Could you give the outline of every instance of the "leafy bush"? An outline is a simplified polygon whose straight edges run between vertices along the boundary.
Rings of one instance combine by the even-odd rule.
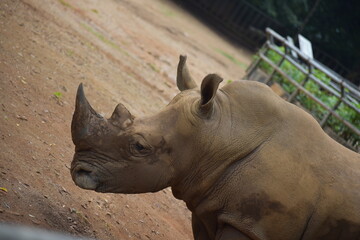
[[[307,90],[329,107],[332,108],[338,104],[339,99],[324,89],[317,83],[310,79],[306,79],[306,75],[301,72],[298,68],[285,59],[280,66],[281,70],[298,83],[302,84],[306,90]],[[336,118],[334,116],[330,115],[325,124],[330,127],[332,130],[349,143],[356,148],[360,146],[360,137]],[[316,118],[320,121],[322,119],[328,114],[328,111],[321,106],[316,102],[300,91],[296,96],[295,101],[299,102],[306,109]],[[297,88],[292,83],[275,71],[269,64],[263,61],[260,61],[259,66],[266,74],[273,74],[271,81],[276,82],[281,85],[284,90],[289,94],[293,93]],[[336,113],[359,129],[360,129],[360,115],[353,109],[341,102],[336,109]],[[331,82],[331,78],[329,77],[323,72],[318,69],[313,69],[312,74],[324,83],[329,86]],[[272,50],[268,50],[266,55],[274,64],[278,65],[282,58],[282,56]],[[360,108],[360,103],[354,99],[353,103],[355,107]],[[283,52],[285,51],[284,47],[278,47]],[[257,55],[255,58],[259,58]],[[349,91],[346,88],[345,91]]]

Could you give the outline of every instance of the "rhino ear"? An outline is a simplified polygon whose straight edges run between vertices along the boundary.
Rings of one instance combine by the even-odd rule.
[[[201,113],[206,115],[211,113],[213,108],[214,100],[219,85],[223,80],[221,77],[216,74],[208,74],[203,80],[201,86],[201,99],[199,108]]]
[[[177,85],[179,90],[182,91],[189,89],[196,88],[197,86],[195,82],[191,77],[187,67],[186,62],[187,57],[184,55],[180,55],[180,57],[177,70]]]
[[[118,128],[124,129],[133,123],[134,118],[124,105],[120,103],[120,104],[117,105],[112,115],[109,120],[109,122],[115,126],[120,127]]]

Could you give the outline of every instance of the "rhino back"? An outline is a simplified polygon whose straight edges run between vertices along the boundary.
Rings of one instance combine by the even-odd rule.
[[[286,102],[276,95],[266,86],[253,82],[238,81],[227,85],[222,89],[223,94],[229,99],[230,118],[232,129],[229,140],[237,143],[233,148],[244,149],[243,144],[261,143],[256,150],[243,158],[233,160],[223,172],[204,201],[200,203],[194,212],[199,216],[205,216],[207,224],[213,225],[215,220],[210,224],[209,212],[218,212],[217,221],[235,226],[254,238],[267,239],[311,239],[328,236],[334,228],[346,225],[355,235],[360,233],[360,196],[358,191],[360,182],[360,160],[359,155],[345,148],[326,135],[314,118],[300,108]],[[338,239],[352,239],[346,237]]]

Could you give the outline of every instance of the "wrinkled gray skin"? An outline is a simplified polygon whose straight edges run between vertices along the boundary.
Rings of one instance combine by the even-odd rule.
[[[176,198],[184,200],[192,213],[192,220],[194,239],[215,239],[219,240],[248,239],[296,240],[301,239],[338,239],[347,240],[360,239],[360,158],[358,154],[343,147],[327,136],[311,116],[299,108],[286,102],[276,95],[265,85],[250,81],[236,81],[218,89],[221,78],[213,73],[205,77],[199,91],[186,68],[186,57],[180,56],[177,84],[181,92],[160,112],[148,117],[134,118],[124,106],[119,103],[110,119],[104,119],[93,110],[85,98],[82,85],[79,86],[72,126],[72,136],[76,149],[71,169],[72,178],[79,187],[99,192],[128,193],[155,192],[170,186]]]

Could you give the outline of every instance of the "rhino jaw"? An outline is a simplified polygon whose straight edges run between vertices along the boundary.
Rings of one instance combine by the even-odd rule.
[[[94,175],[93,172],[83,167],[79,166],[78,166],[74,168],[71,173],[73,180],[78,187],[89,190],[96,190],[99,185],[99,181],[97,179]]]

